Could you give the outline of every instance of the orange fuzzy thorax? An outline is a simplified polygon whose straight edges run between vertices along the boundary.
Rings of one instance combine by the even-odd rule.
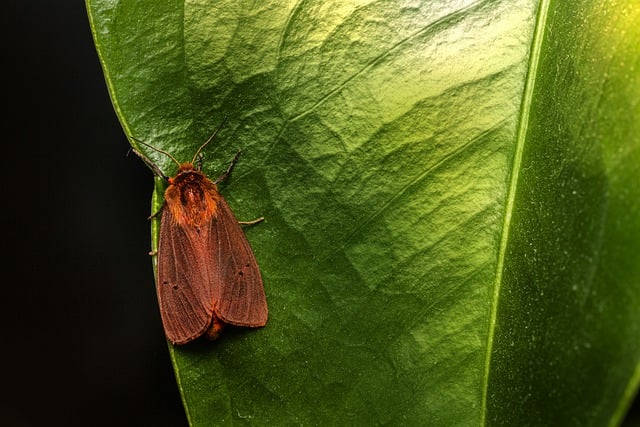
[[[220,197],[216,185],[201,172],[195,169],[192,164],[186,163],[181,165],[176,176],[169,179],[169,186],[165,192],[165,201],[168,207],[171,211],[173,217],[178,225],[200,226],[208,222],[211,218],[216,216],[218,201]]]

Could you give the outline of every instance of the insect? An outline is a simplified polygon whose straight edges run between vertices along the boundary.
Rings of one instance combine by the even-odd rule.
[[[136,141],[168,157],[178,165],[177,175],[169,178],[147,157],[137,150],[133,150],[150,168],[156,174],[169,182],[164,194],[164,203],[160,211],[152,216],[161,214],[157,259],[157,293],[164,330],[169,341],[174,344],[185,344],[203,335],[210,339],[217,339],[226,324],[248,327],[262,327],[267,323],[268,311],[262,278],[254,255],[240,224],[252,224],[263,221],[263,217],[251,222],[238,222],[216,185],[230,174],[240,155],[239,150],[225,172],[216,181],[211,181],[201,170],[201,165],[196,165],[196,160],[206,145],[213,140],[222,127],[224,123],[199,147],[190,163],[181,163],[169,153],[141,141]]]

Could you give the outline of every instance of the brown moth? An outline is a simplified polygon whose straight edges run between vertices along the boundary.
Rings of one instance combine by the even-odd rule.
[[[133,150],[157,175],[167,180],[169,184],[164,194],[164,205],[158,213],[161,217],[157,257],[157,293],[164,330],[169,341],[174,344],[185,344],[203,335],[210,339],[218,338],[225,324],[247,327],[262,327],[267,323],[268,311],[262,279],[254,254],[240,225],[223,197],[218,191],[216,184],[228,176],[240,155],[239,151],[223,175],[212,182],[195,164],[198,154],[219,132],[221,125],[214,133],[196,152],[190,163],[180,163],[169,153],[151,146],[141,141],[136,141],[168,156],[178,165],[178,173],[170,179],[148,158],[138,151]],[[252,224],[263,220],[259,219],[245,224]]]

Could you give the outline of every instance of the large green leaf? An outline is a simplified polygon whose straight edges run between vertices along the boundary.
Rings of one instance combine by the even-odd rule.
[[[640,103],[640,13],[633,0],[558,2],[524,0],[500,1],[291,1],[287,2],[87,0],[88,12],[113,103],[126,133],[187,161],[226,115],[229,123],[206,151],[205,170],[213,177],[222,172],[238,147],[244,154],[222,191],[240,220],[264,215],[266,222],[246,230],[262,270],[270,308],[270,321],[263,330],[229,329],[221,340],[170,348],[188,417],[193,425],[237,422],[259,424],[529,425],[602,425],[619,423],[640,381]],[[176,168],[167,158],[138,145],[170,175]],[[159,180],[153,209],[160,207],[163,184]]]

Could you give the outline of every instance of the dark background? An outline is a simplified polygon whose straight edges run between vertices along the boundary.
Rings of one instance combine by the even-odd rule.
[[[186,424],[157,309],[149,249],[149,221],[152,174],[135,156],[127,156],[128,144],[111,105],[91,35],[83,1],[30,0],[10,5],[14,13],[5,17],[3,47],[6,67],[15,74],[5,79],[7,129],[2,150],[4,165],[2,193],[5,231],[3,263],[9,268],[2,287],[2,323],[3,327],[0,426],[66,425],[71,426],[127,426],[132,425],[181,426]],[[633,421],[629,418],[627,425],[637,425],[639,410],[636,398]]]
[[[5,90],[11,93],[4,106],[9,112],[8,129],[2,146],[4,211],[8,213],[3,252],[10,273],[2,285],[3,324],[0,426],[181,426],[187,424],[172,369],[157,306],[149,251],[150,245],[150,198],[153,185],[152,173],[133,155],[127,156],[129,146],[112,107],[93,42],[83,1],[17,0],[3,41],[5,53],[4,67],[13,66],[15,75],[5,80]]]

